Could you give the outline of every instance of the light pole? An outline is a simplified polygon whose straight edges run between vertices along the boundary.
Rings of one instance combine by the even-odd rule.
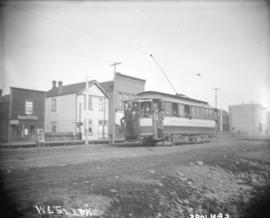
[[[112,144],[116,143],[115,142],[115,123],[116,107],[116,102],[117,92],[116,73],[116,66],[121,64],[121,62],[115,62],[109,66],[111,66],[115,67],[114,68],[114,77],[113,94],[113,101],[112,106],[113,110],[112,123]]]

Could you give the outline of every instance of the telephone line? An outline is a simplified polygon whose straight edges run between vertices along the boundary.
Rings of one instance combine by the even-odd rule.
[[[14,41],[5,40],[5,42],[4,43],[0,42],[0,44],[2,44],[6,46],[8,45],[15,46],[19,46],[28,48],[33,49],[39,50],[43,52],[46,52],[59,53],[57,54],[62,53],[66,56],[72,56],[76,57],[83,58],[91,60],[96,60],[100,62],[106,63],[108,62],[112,62],[112,60],[95,57],[88,57],[80,55],[76,55],[64,52],[65,51],[51,50],[53,49],[44,48],[37,46],[27,44],[23,43],[13,42]]]
[[[39,14],[27,9],[23,9],[19,8],[15,5],[13,7],[18,10],[21,11],[22,11],[28,14],[37,16],[38,17],[45,19],[61,26],[68,28],[70,28],[77,31],[81,33],[83,33],[89,36],[93,36],[97,38],[99,38],[103,40],[111,43],[116,45],[128,48],[136,49],[145,54],[149,54],[149,52],[144,49],[141,48],[137,46],[136,47],[132,45],[127,45],[125,42],[125,44],[112,40],[100,35],[96,34],[95,33],[83,30],[71,25],[69,25],[65,23],[60,22],[57,20]]]

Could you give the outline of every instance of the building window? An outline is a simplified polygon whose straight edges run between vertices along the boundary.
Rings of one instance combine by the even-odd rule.
[[[92,98],[93,97],[89,95],[88,98],[88,110],[93,110]]]
[[[25,101],[25,114],[29,114],[29,115],[33,114],[33,102],[31,101]]]
[[[83,101],[84,102],[83,105],[84,110],[86,110],[86,95],[84,95],[83,98],[84,98]]]
[[[52,122],[52,132],[56,132],[56,122]]]
[[[28,136],[29,131],[27,127],[25,128],[24,129],[24,135],[27,136]]]
[[[88,133],[91,137],[93,134],[92,121],[93,120],[88,120]]]
[[[51,101],[51,111],[54,112],[56,111],[56,98],[52,98]]]
[[[123,94],[124,93],[120,92],[118,94],[118,104],[119,108],[122,108],[123,106]]]
[[[31,125],[30,128],[30,135],[35,135],[35,126]]]
[[[101,98],[99,98],[98,107],[99,112],[100,111],[104,111],[104,100]]]
[[[24,127],[23,124],[19,124],[19,125],[15,127],[15,135],[18,136],[23,136],[23,131]]]

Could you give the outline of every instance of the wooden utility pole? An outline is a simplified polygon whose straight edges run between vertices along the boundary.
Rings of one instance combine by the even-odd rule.
[[[113,94],[113,101],[112,106],[113,110],[112,123],[112,144],[116,143],[115,142],[115,122],[116,108],[116,104],[117,90],[116,73],[116,66],[121,64],[121,62],[115,62],[109,66],[111,66],[115,67],[114,68],[114,77]]]
[[[86,77],[86,84],[85,99],[86,97],[85,101],[85,105],[86,103],[85,108],[85,130],[86,128],[85,133],[85,144],[88,145],[88,136],[89,128],[88,113],[88,100],[89,96],[88,91],[89,87],[88,78],[88,74]]]

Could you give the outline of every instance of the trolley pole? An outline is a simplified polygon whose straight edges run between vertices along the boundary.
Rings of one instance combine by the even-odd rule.
[[[113,110],[112,123],[112,144],[115,144],[115,123],[116,107],[116,103],[117,91],[116,72],[116,66],[121,64],[121,62],[115,62],[109,66],[111,66],[115,67],[114,68],[114,77],[113,94],[113,99],[112,106]]]

